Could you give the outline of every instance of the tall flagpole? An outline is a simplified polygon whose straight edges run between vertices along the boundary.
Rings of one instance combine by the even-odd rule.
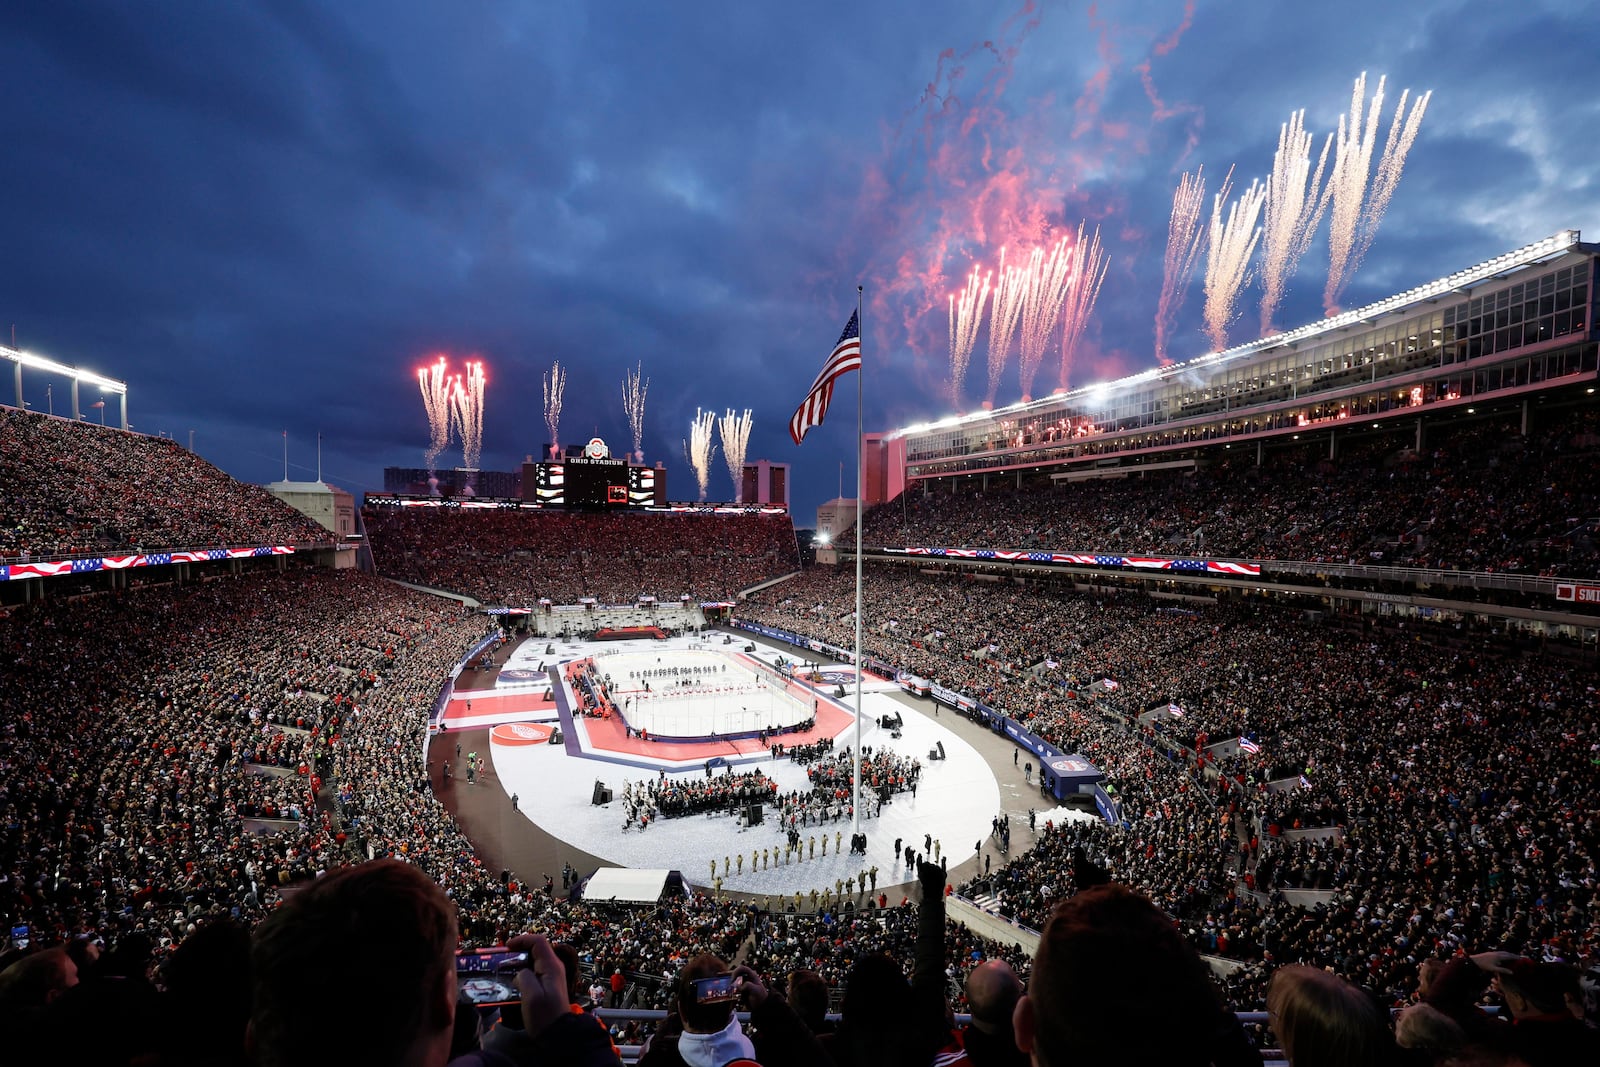
[[[859,833],[861,802],[862,700],[862,635],[863,617],[862,584],[863,578],[862,537],[864,486],[864,458],[862,408],[863,404],[865,360],[864,328],[862,313],[864,305],[863,287],[858,284],[858,327],[861,333],[862,355],[861,368],[857,375],[858,393],[857,426],[857,514],[855,522],[856,603],[854,663],[856,683],[855,692],[855,712],[856,734],[853,749],[853,781],[852,834]]]

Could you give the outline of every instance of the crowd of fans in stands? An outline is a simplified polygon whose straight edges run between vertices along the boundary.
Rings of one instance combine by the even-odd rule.
[[[328,531],[255,485],[240,483],[172,440],[0,407],[0,560],[27,561],[66,555],[118,554],[232,546],[327,544],[334,539]]]
[[[140,930],[156,942],[178,940],[195,915],[217,908],[253,920],[275,902],[278,888],[345,857],[357,836],[381,850],[424,847],[435,837],[415,820],[448,821],[441,807],[412,802],[419,777],[417,734],[442,676],[487,624],[437,601],[350,573],[258,573],[173,588],[160,586],[23,606],[0,628],[4,753],[0,757],[0,813],[9,828],[0,843],[0,909],[39,938],[66,939],[91,929],[101,936]],[[345,825],[336,826],[333,810],[312,810],[312,792],[326,781],[347,796]],[[377,822],[400,822],[398,840],[384,837]],[[291,819],[267,834],[253,819]],[[457,849],[470,858],[465,839],[456,834]]]
[[[542,598],[567,605],[589,596],[605,604],[630,603],[645,595],[672,602],[685,595],[696,601],[727,600],[740,590],[798,568],[798,550],[791,521],[787,515],[667,515],[621,512],[598,513],[450,508],[368,508],[362,513],[379,571],[391,577],[473,596],[486,603],[533,607]]]
[[[1103,769],[1121,805],[1122,824],[1052,824],[1033,849],[965,888],[994,895],[1003,913],[1045,934],[1035,960],[943,921],[943,871],[921,864],[922,905],[908,908],[853,888],[846,905],[783,903],[755,923],[744,905],[697,895],[639,913],[557,898],[487,868],[429,787],[419,739],[442,678],[492,626],[454,604],[351,573],[260,570],[204,581],[24,604],[0,622],[0,900],[15,946],[0,959],[0,1021],[22,1052],[43,1035],[79,1031],[93,1061],[243,1062],[243,1019],[253,1018],[263,1059],[293,1026],[274,1016],[275,973],[324,984],[301,964],[274,972],[273,935],[326,906],[303,887],[317,874],[375,856],[400,858],[443,898],[464,945],[501,944],[535,928],[586,957],[591,973],[642,976],[631,1003],[676,1008],[645,1062],[669,1062],[704,1022],[685,1001],[693,979],[720,973],[739,955],[765,1063],[924,1062],[953,1043],[1101,1062],[1159,1046],[1161,1063],[1252,1063],[1220,1008],[1270,1008],[1273,1034],[1293,1062],[1381,1063],[1396,1054],[1383,1010],[1403,1008],[1394,1030],[1422,1064],[1473,1048],[1480,1064],[1594,1062],[1597,1032],[1583,1024],[1581,973],[1600,957],[1600,737],[1593,667],[1511,655],[1471,634],[1312,622],[1247,602],[1205,606],[894,570],[874,571],[866,587],[867,653],[965,694]],[[1557,570],[1587,563],[1584,530],[1566,523],[1591,476],[1568,460],[1587,429],[1568,424],[1488,459],[1471,429],[1393,467],[1376,448],[1361,462],[1396,475],[1394,497],[1341,499],[1361,478],[1338,466],[1320,472],[1327,517],[1313,537],[1294,497],[1265,525],[1233,527],[1242,544],[1297,543],[1358,559],[1360,528],[1401,507],[1408,558],[1436,565]],[[4,496],[6,544],[34,552],[100,546],[106,530],[146,545],[269,512],[224,485],[208,519],[122,510],[86,489],[55,519]],[[851,580],[823,569],[753,597],[740,615],[844,646],[853,640]],[[529,1036],[583,1045],[583,1056],[512,1055],[513,1062],[615,1062],[607,1043],[578,1037],[564,1001],[552,1015],[520,978]],[[812,1010],[783,1015],[761,980],[787,974],[843,990],[842,1021],[831,1036]],[[97,428],[6,413],[5,450],[30,433],[109,435],[63,443],[70,455],[134,447]],[[614,580],[625,589],[667,559],[693,581],[694,546],[662,550],[652,526],[652,547]],[[989,530],[1030,530],[1032,501],[991,496],[980,506]],[[404,530],[409,514],[396,517],[401,559],[450,547],[441,529]],[[636,547],[626,516],[561,516]],[[990,1027],[956,1034],[943,1019],[947,1003],[967,1006]],[[144,483],[154,502],[201,491],[182,481]],[[1095,521],[1132,534],[1152,517],[1106,511]],[[1478,1011],[1491,980],[1513,1027]],[[1219,1000],[1194,952],[1223,960]],[[1485,515],[1497,537],[1439,529]],[[505,1062],[477,1058],[475,1032],[454,1044],[473,1067]],[[459,556],[432,575],[489,574]],[[875,767],[885,785],[916,772],[889,764]],[[990,987],[1011,989],[1005,1012],[991,1011]],[[421,1011],[393,1041],[438,1021]],[[1542,457],[1561,477],[1530,477]],[[1201,487],[1193,515],[1214,515]]]
[[[1047,832],[1037,848],[974,889],[997,890],[1005,912],[1035,926],[1075,887],[1072,862],[1079,851],[1117,880],[1139,888],[1187,926],[1199,947],[1242,964],[1227,980],[1234,1005],[1261,1005],[1274,967],[1297,961],[1331,969],[1393,1004],[1404,1003],[1425,959],[1485,945],[1554,960],[1593,961],[1599,951],[1600,725],[1593,720],[1594,671],[1549,660],[1499,657],[1492,645],[1461,637],[1457,646],[1400,630],[1311,624],[1287,614],[1236,606],[1164,610],[1141,598],[1080,594],[884,569],[866,582],[867,653],[979,699],[1068,751],[1083,752],[1108,775],[1121,800],[1126,827],[1066,825]],[[848,579],[821,571],[754,597],[744,616],[827,640],[840,640],[855,604]],[[1199,756],[1191,748],[1241,737],[1254,739],[1261,753]],[[1331,889],[1328,903],[1305,909],[1273,890]],[[1336,825],[1340,840],[1291,842],[1292,831]],[[1178,704],[1183,717],[1151,720],[1148,711]],[[1119,684],[1112,692],[1093,683],[1108,676]]]
[[[1022,482],[1001,475],[987,491],[936,487],[870,511],[862,534],[867,545],[1021,549],[1392,565],[1440,569],[1584,576],[1600,574],[1600,511],[1600,414],[1591,406],[1557,414],[1525,439],[1505,419],[1489,419],[1458,428],[1433,428],[1420,452],[1407,432],[1344,444],[1336,459],[1328,460],[1326,444],[1269,452],[1265,465],[1237,452],[1190,472],[1168,470],[1057,485],[1042,475]]]

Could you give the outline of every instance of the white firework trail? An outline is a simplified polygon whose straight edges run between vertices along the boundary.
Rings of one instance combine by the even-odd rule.
[[[1371,162],[1383,105],[1385,78],[1380,77],[1369,113],[1364,114],[1366,76],[1365,71],[1355,80],[1349,115],[1340,117],[1335,143],[1335,161],[1329,178],[1330,216],[1330,268],[1324,295],[1325,312],[1335,315],[1345,288],[1371,245],[1403,171],[1405,160],[1418,134],[1432,91],[1421,94],[1407,113],[1408,90],[1403,91],[1369,190]]]
[[[714,443],[715,413],[697,408],[697,413],[691,424],[689,440],[687,444],[687,456],[696,476],[699,490],[699,501],[705,502],[709,487],[710,470],[715,449]]]
[[[745,409],[742,415],[729,408],[718,422],[725,464],[734,484],[735,502],[742,502],[743,472],[753,420],[752,409]]]
[[[482,361],[467,361],[465,380],[459,374],[452,379],[451,402],[454,426],[463,446],[463,466],[469,470],[478,470],[481,456],[485,388],[486,382]]]
[[[1030,255],[1027,284],[1018,332],[1020,377],[1024,402],[1031,399],[1033,382],[1045,350],[1049,346],[1074,279],[1073,270],[1076,249],[1064,237],[1046,254],[1042,248],[1036,248]]]
[[[1015,332],[1025,299],[1028,286],[1027,267],[1006,267],[1006,251],[1003,247],[997,272],[999,277],[992,289],[988,359],[988,387],[986,405],[992,407],[1005,367],[1012,337]]]
[[[435,363],[418,369],[418,379],[430,431],[429,445],[425,450],[425,465],[431,477],[435,474],[437,457],[448,446],[451,426],[450,379],[446,360],[441,356]]]
[[[953,294],[950,299],[950,354],[952,403],[959,410],[962,404],[962,389],[982,318],[985,301],[989,295],[993,271],[987,273],[979,280],[980,268],[975,266],[969,275],[965,286],[959,296]]]
[[[558,361],[554,361],[551,370],[543,375],[543,406],[544,420],[549,434],[552,459],[560,459],[559,427],[566,377],[566,373]]]
[[[1261,337],[1273,332],[1273,319],[1301,257],[1309,247],[1328,202],[1321,186],[1333,135],[1327,138],[1313,173],[1311,166],[1312,134],[1305,130],[1303,108],[1280,126],[1280,134],[1272,170],[1268,178],[1262,241],[1261,269],[1263,292],[1260,308]]]
[[[1232,168],[1213,200],[1205,281],[1205,329],[1214,352],[1226,349],[1228,327],[1233,317],[1237,295],[1249,280],[1249,263],[1262,233],[1257,221],[1266,196],[1266,188],[1258,179],[1230,206],[1225,221],[1221,211],[1232,189]]]
[[[1159,364],[1165,365],[1171,362],[1167,355],[1168,340],[1175,318],[1183,303],[1208,231],[1199,225],[1204,199],[1205,184],[1202,165],[1194,174],[1184,173],[1174,194],[1167,245],[1164,260],[1164,275],[1155,324],[1155,354]]]
[[[650,380],[642,378],[642,361],[634,372],[625,372],[622,395],[624,408],[631,432],[635,461],[643,464],[642,446],[645,400]]]
[[[1102,248],[1098,226],[1087,243],[1084,238],[1084,223],[1080,222],[1075,245],[1072,250],[1071,285],[1061,313],[1063,328],[1059,386],[1067,388],[1077,349],[1083,335],[1109,266],[1109,256]]]

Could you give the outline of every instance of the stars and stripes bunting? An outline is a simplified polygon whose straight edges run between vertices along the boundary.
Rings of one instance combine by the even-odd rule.
[[[887,547],[883,550],[895,554],[941,558],[996,560],[1018,562],[1123,568],[1236,576],[1259,577],[1262,573],[1262,564],[1256,563],[1181,558],[1130,556],[1108,553],[1070,553],[1035,550],[1005,550],[920,546],[909,546],[902,548]]]
[[[185,562],[200,562],[294,554],[294,546],[276,545],[217,549],[90,557],[38,562],[20,562],[0,565],[0,581],[19,580],[30,578],[92,573],[105,570],[120,570]]]

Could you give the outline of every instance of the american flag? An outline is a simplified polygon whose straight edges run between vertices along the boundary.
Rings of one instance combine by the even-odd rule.
[[[1241,750],[1254,755],[1259,755],[1261,751],[1260,747],[1257,743],[1246,737],[1240,737],[1237,742],[1238,746]]]
[[[789,424],[791,436],[795,444],[799,445],[810,428],[821,425],[831,400],[835,380],[851,371],[859,371],[861,367],[859,312],[853,312],[836,345]]]
[[[1175,703],[1169,703],[1167,710],[1170,716],[1180,718],[1184,717],[1184,711],[1181,706]]]

